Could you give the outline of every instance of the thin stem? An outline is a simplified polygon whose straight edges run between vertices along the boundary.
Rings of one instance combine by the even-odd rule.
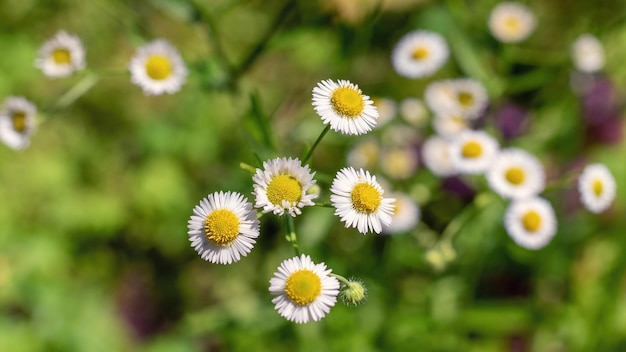
[[[314,203],[314,206],[319,207],[331,208],[334,206],[330,203]]]
[[[55,102],[49,110],[52,112],[64,109],[73,103],[78,99],[85,94],[98,82],[99,78],[97,74],[90,72],[67,91]]]
[[[299,247],[297,241],[297,237],[293,220],[293,219],[294,218],[287,214],[283,215],[283,217],[284,222],[285,226],[285,237],[287,241],[291,243],[294,248],[297,257],[298,256],[300,255]]]
[[[336,278],[344,284],[347,285],[351,284],[349,283],[351,282],[344,277],[338,274],[332,273],[328,274]]]
[[[242,162],[239,163],[240,168],[249,172],[253,174],[257,173],[256,172],[256,168],[246,163]]]
[[[318,137],[317,139],[304,157],[303,156],[302,164],[307,164],[308,162],[311,158],[314,151],[323,138],[330,129],[330,125],[327,125]]]

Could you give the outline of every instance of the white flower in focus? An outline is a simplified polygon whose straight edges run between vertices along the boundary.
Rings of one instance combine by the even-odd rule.
[[[346,80],[340,80],[337,82],[330,80],[320,81],[313,89],[312,105],[317,113],[321,118],[324,124],[329,124],[332,130],[349,135],[360,135],[369,132],[377,123],[379,115],[378,110],[368,96],[363,94],[357,85],[353,84]]]
[[[488,26],[491,33],[495,38],[504,43],[516,43],[525,40],[534,30],[536,26],[536,20],[535,16],[527,6],[518,2],[500,2],[492,10],[488,22]]]
[[[459,135],[456,139],[451,142],[450,149],[450,157],[455,168],[460,174],[479,174],[484,172],[490,167],[498,152],[499,146],[498,142],[492,137],[484,131],[466,130]]]
[[[616,193],[616,183],[614,177],[605,165],[601,164],[589,164],[584,169],[578,179],[578,188],[581,200],[586,209],[594,213],[599,213],[604,211],[609,208],[615,197]]]
[[[395,202],[394,198],[383,198],[384,191],[374,176],[367,171],[360,169],[357,172],[353,167],[348,167],[340,170],[335,177],[331,186],[331,193],[330,200],[332,204],[336,209],[334,214],[339,216],[341,221],[345,223],[345,227],[355,227],[360,232],[364,234],[368,232],[381,233],[383,224],[388,225],[390,224]]]
[[[201,200],[199,205],[194,207],[193,214],[188,222],[188,233],[191,245],[203,259],[213,263],[228,264],[238,261],[252,250],[259,234],[259,222],[256,211],[252,208],[252,204],[242,195],[236,192],[216,192]]]
[[[514,200],[507,209],[504,216],[505,227],[510,237],[519,245],[525,248],[533,250],[539,249],[548,244],[556,233],[557,227],[557,221],[552,207],[549,202],[542,198],[536,197],[523,199]]]
[[[0,140],[12,149],[19,150],[27,147],[30,143],[30,138],[36,127],[36,122],[35,117],[37,110],[35,105],[23,97],[14,96],[10,96],[5,99],[4,104],[0,113]]]
[[[594,36],[590,34],[583,34],[576,39],[572,48],[572,53],[574,65],[577,70],[587,73],[595,73],[600,71],[604,68],[605,60],[604,50],[600,41]]]
[[[391,58],[392,65],[397,73],[402,76],[409,78],[421,78],[430,76],[444,65],[448,58],[449,54],[448,46],[444,38],[440,35],[436,33],[422,30],[418,30],[406,34],[400,38],[392,51]]]
[[[335,305],[340,286],[339,282],[335,277],[330,276],[331,272],[324,263],[315,264],[308,255],[303,254],[299,257],[293,257],[282,262],[270,280],[269,292],[276,297],[272,300],[278,313],[286,319],[299,324],[321,320],[329,311]]]
[[[539,160],[533,155],[521,149],[516,148],[502,149],[486,174],[486,178],[491,188],[502,197],[515,199],[532,197],[543,191],[545,184],[545,175],[543,167]]]
[[[52,38],[47,41],[40,47],[38,57],[35,61],[35,66],[40,69],[47,77],[57,78],[66,77],[76,71],[84,68],[85,64],[85,50],[80,39],[76,35],[71,35],[64,31],[59,31]]]
[[[262,208],[263,213],[273,212],[275,214],[281,216],[286,213],[294,217],[301,214],[301,208],[314,205],[313,200],[318,196],[315,194],[310,194],[307,192],[316,182],[313,178],[315,173],[311,172],[308,165],[302,166],[299,158],[289,159],[282,157],[263,162],[263,170],[257,169],[253,178],[254,184],[253,186],[254,190],[252,194],[256,196],[255,207]]]
[[[178,92],[182,87],[186,80],[188,71],[181,56],[176,49],[167,40],[159,39],[151,42],[137,49],[129,64],[129,70],[131,74],[131,82],[142,88],[145,95],[160,95],[164,93],[172,94]]]

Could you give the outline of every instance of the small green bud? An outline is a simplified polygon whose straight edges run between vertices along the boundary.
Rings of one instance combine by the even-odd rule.
[[[348,283],[343,285],[342,290],[341,288],[340,296],[343,302],[348,305],[357,305],[363,301],[366,297],[367,290],[361,281],[352,279],[348,281]]]

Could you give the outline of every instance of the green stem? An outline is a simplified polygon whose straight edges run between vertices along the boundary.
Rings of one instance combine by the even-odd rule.
[[[338,279],[340,281],[346,285],[349,285],[350,283],[351,282],[344,277],[338,274],[332,273],[328,274]]]
[[[299,247],[297,241],[297,237],[294,224],[293,219],[289,214],[287,214],[283,215],[283,217],[284,222],[285,226],[285,237],[287,241],[291,243],[294,248],[297,257],[298,256],[300,255]]]
[[[249,172],[253,174],[257,173],[256,172],[256,168],[246,163],[242,162],[239,163],[240,168]]]
[[[307,164],[308,162],[311,158],[314,151],[323,138],[330,129],[330,125],[327,125],[324,130],[323,130],[305,156],[303,157],[302,164]]]
[[[86,93],[98,82],[99,78],[97,74],[90,72],[59,98],[52,106],[49,110],[52,112],[65,109]]]
[[[318,207],[333,208],[333,205],[329,203],[314,203],[314,206]]]
[[[452,220],[444,230],[442,234],[440,242],[449,241],[451,242],[453,238],[459,231],[465,223],[475,216],[495,199],[493,193],[486,192],[477,195],[472,203],[457,216]]]

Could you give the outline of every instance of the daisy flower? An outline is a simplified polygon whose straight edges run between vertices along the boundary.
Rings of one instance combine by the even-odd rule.
[[[338,215],[341,221],[345,223],[345,227],[355,227],[360,232],[364,234],[368,232],[380,233],[382,230],[382,224],[389,225],[391,221],[391,216],[393,212],[395,199],[391,198],[383,198],[384,190],[376,180],[376,177],[372,175],[367,171],[360,169],[357,172],[353,167],[348,167],[340,170],[334,179],[330,189],[331,193],[330,200],[332,204],[336,209],[334,215]]]
[[[77,36],[71,35],[64,31],[59,31],[50,39],[43,44],[39,50],[39,55],[35,62],[35,66],[40,69],[47,77],[58,78],[69,76],[73,72],[84,68],[85,64],[85,50],[80,40]]]
[[[312,104],[315,110],[325,124],[330,124],[331,129],[337,132],[350,135],[360,135],[369,132],[376,125],[379,115],[378,110],[368,96],[363,94],[356,84],[353,84],[346,80],[339,80],[335,82],[331,80],[320,81],[313,89],[313,93]]]
[[[451,83],[454,90],[454,102],[453,111],[459,115],[468,119],[477,119],[483,112],[488,103],[488,95],[483,85],[477,81],[472,79],[467,78],[465,79],[460,79],[452,80]]]
[[[283,157],[263,162],[263,170],[257,169],[253,177],[254,185],[254,190],[252,194],[256,196],[256,200],[255,207],[262,208],[263,213],[273,212],[275,214],[281,216],[286,213],[294,217],[301,214],[301,208],[314,205],[313,200],[318,196],[315,194],[307,194],[307,192],[316,182],[313,178],[315,173],[311,172],[308,165],[302,166],[299,158],[289,159]]]
[[[457,173],[450,157],[450,142],[439,136],[434,135],[426,139],[422,146],[421,153],[424,165],[434,174],[441,177],[451,176]]]
[[[491,188],[497,193],[506,198],[527,198],[538,194],[543,191],[545,184],[545,175],[543,167],[539,160],[533,155],[521,149],[513,148],[501,150],[492,165],[486,173],[486,178]]]
[[[27,147],[30,143],[30,136],[34,131],[36,126],[35,115],[37,110],[35,105],[23,97],[11,96],[5,99],[2,111],[0,111],[0,140],[12,149],[19,150]]]
[[[228,264],[238,261],[249,253],[253,247],[259,234],[259,222],[256,211],[252,208],[252,204],[242,195],[236,192],[216,192],[201,200],[199,204],[193,208],[193,214],[188,222],[188,233],[191,245],[203,259],[213,263]]]
[[[594,73],[600,71],[604,67],[605,59],[603,46],[597,38],[590,34],[583,34],[576,39],[572,47],[572,54],[574,65],[578,71],[589,73]]]
[[[556,232],[557,228],[557,221],[552,207],[549,202],[542,198],[535,197],[512,201],[507,209],[504,216],[505,226],[510,237],[519,245],[528,249],[540,249],[549,243]]]
[[[376,165],[379,155],[380,151],[380,147],[376,138],[365,138],[354,145],[347,155],[347,164],[354,167],[361,168],[372,168]]]
[[[159,39],[151,42],[137,49],[129,64],[129,70],[131,74],[131,81],[135,84],[141,87],[145,95],[160,95],[164,93],[172,94],[180,90],[186,79],[188,72],[183,60],[177,50],[167,40]]]
[[[605,165],[601,164],[591,164],[586,166],[578,179],[578,188],[582,202],[586,209],[594,213],[598,213],[602,212],[608,208],[614,200],[616,193],[616,185],[614,177]]]
[[[442,67],[448,59],[449,53],[448,45],[443,37],[437,33],[421,30],[417,30],[406,34],[399,40],[392,51],[391,58],[392,66],[399,75],[409,78],[420,78],[429,76]]]
[[[499,145],[496,140],[484,131],[466,130],[459,135],[455,140],[451,142],[450,149],[450,157],[456,170],[463,174],[479,174],[486,171],[494,160],[498,152]]]
[[[339,293],[340,283],[336,278],[330,275],[332,270],[327,268],[324,263],[315,264],[308,255],[303,254],[299,257],[293,257],[282,262],[270,280],[269,292],[276,297],[272,300],[278,313],[286,319],[299,324],[321,320],[335,304]]]
[[[534,15],[526,5],[516,2],[501,2],[492,9],[488,22],[488,26],[491,33],[498,40],[505,43],[514,43],[522,41],[528,37],[534,30],[536,26],[536,19]]]
[[[446,114],[444,115],[438,115],[432,122],[433,128],[437,134],[447,139],[452,140],[458,136],[462,132],[469,129],[469,121],[461,116],[454,114]]]
[[[418,167],[418,158],[415,151],[412,147],[394,147],[384,150],[380,159],[379,160],[380,167],[383,172],[384,173],[391,178],[397,180],[402,180],[407,179],[414,175],[415,172]]]
[[[387,234],[395,234],[408,231],[414,228],[420,220],[420,208],[414,200],[406,194],[402,193],[394,193],[393,196],[396,200],[391,222],[389,225],[383,225],[383,229],[382,233]]]
[[[457,98],[457,94],[454,87],[453,80],[445,79],[447,80],[441,80],[435,81],[426,86],[424,93],[424,99],[429,109],[437,115],[446,115],[451,113],[455,107]]]

